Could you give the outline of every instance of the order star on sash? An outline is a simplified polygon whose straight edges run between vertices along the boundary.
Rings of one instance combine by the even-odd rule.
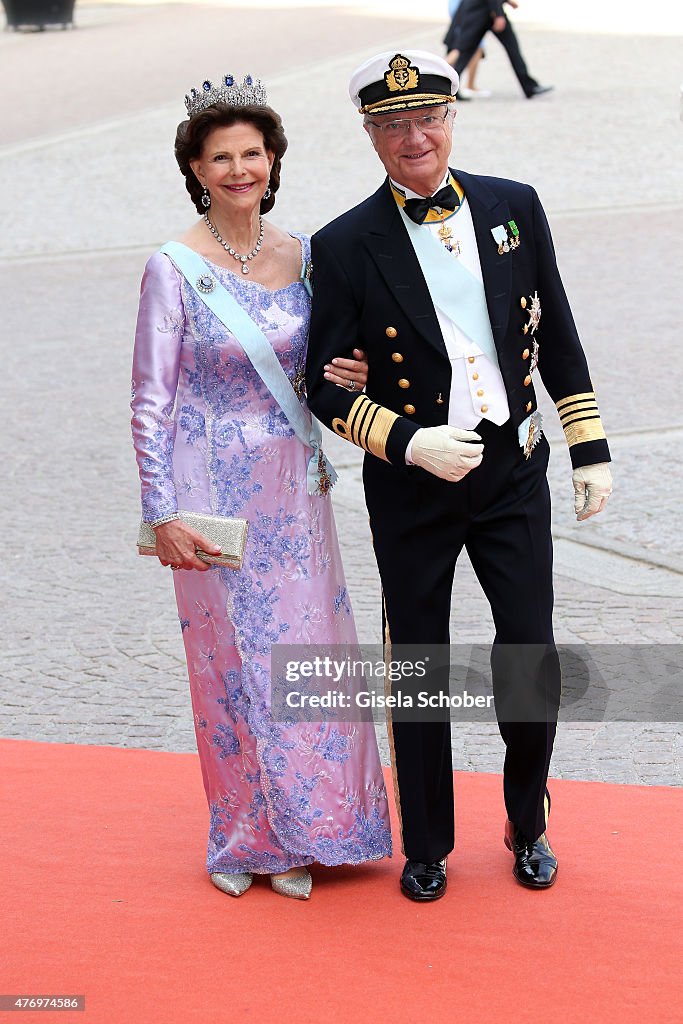
[[[525,459],[529,459],[534,449],[539,442],[543,433],[542,428],[542,415],[537,409],[529,418],[528,434],[523,451]]]

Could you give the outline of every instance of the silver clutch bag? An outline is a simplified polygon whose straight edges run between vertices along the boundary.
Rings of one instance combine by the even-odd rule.
[[[181,520],[221,548],[221,555],[210,555],[197,548],[196,554],[199,559],[209,564],[223,565],[235,569],[242,569],[244,551],[247,537],[248,523],[246,519],[226,517],[205,513],[179,510],[179,516]],[[141,522],[138,540],[138,552],[142,555],[156,555],[156,537],[154,529],[147,523]]]

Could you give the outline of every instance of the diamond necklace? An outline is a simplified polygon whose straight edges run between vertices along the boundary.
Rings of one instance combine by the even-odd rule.
[[[241,263],[241,269],[243,274],[248,274],[249,270],[248,261],[250,261],[260,252],[263,240],[264,232],[263,218],[259,215],[259,235],[254,249],[249,254],[238,254],[228,242],[223,239],[209,218],[208,213],[204,213],[203,218],[209,230],[226,251]]]

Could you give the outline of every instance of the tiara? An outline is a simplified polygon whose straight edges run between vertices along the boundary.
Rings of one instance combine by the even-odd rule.
[[[233,106],[267,106],[267,97],[265,88],[258,79],[254,80],[251,75],[245,76],[241,85],[236,84],[234,77],[229,74],[225,74],[219,86],[215,86],[208,80],[203,81],[201,89],[193,88],[185,97],[185,103],[189,118],[218,102]]]

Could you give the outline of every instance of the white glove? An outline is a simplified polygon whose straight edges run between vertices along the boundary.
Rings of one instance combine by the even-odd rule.
[[[413,436],[410,456],[413,463],[442,479],[454,482],[460,481],[468,473],[482,462],[484,446],[479,435],[474,432],[446,425],[419,429]]]
[[[612,478],[608,463],[601,463],[578,468],[573,472],[572,479],[575,494],[574,505],[577,521],[582,521],[600,512],[606,503],[612,491]]]

